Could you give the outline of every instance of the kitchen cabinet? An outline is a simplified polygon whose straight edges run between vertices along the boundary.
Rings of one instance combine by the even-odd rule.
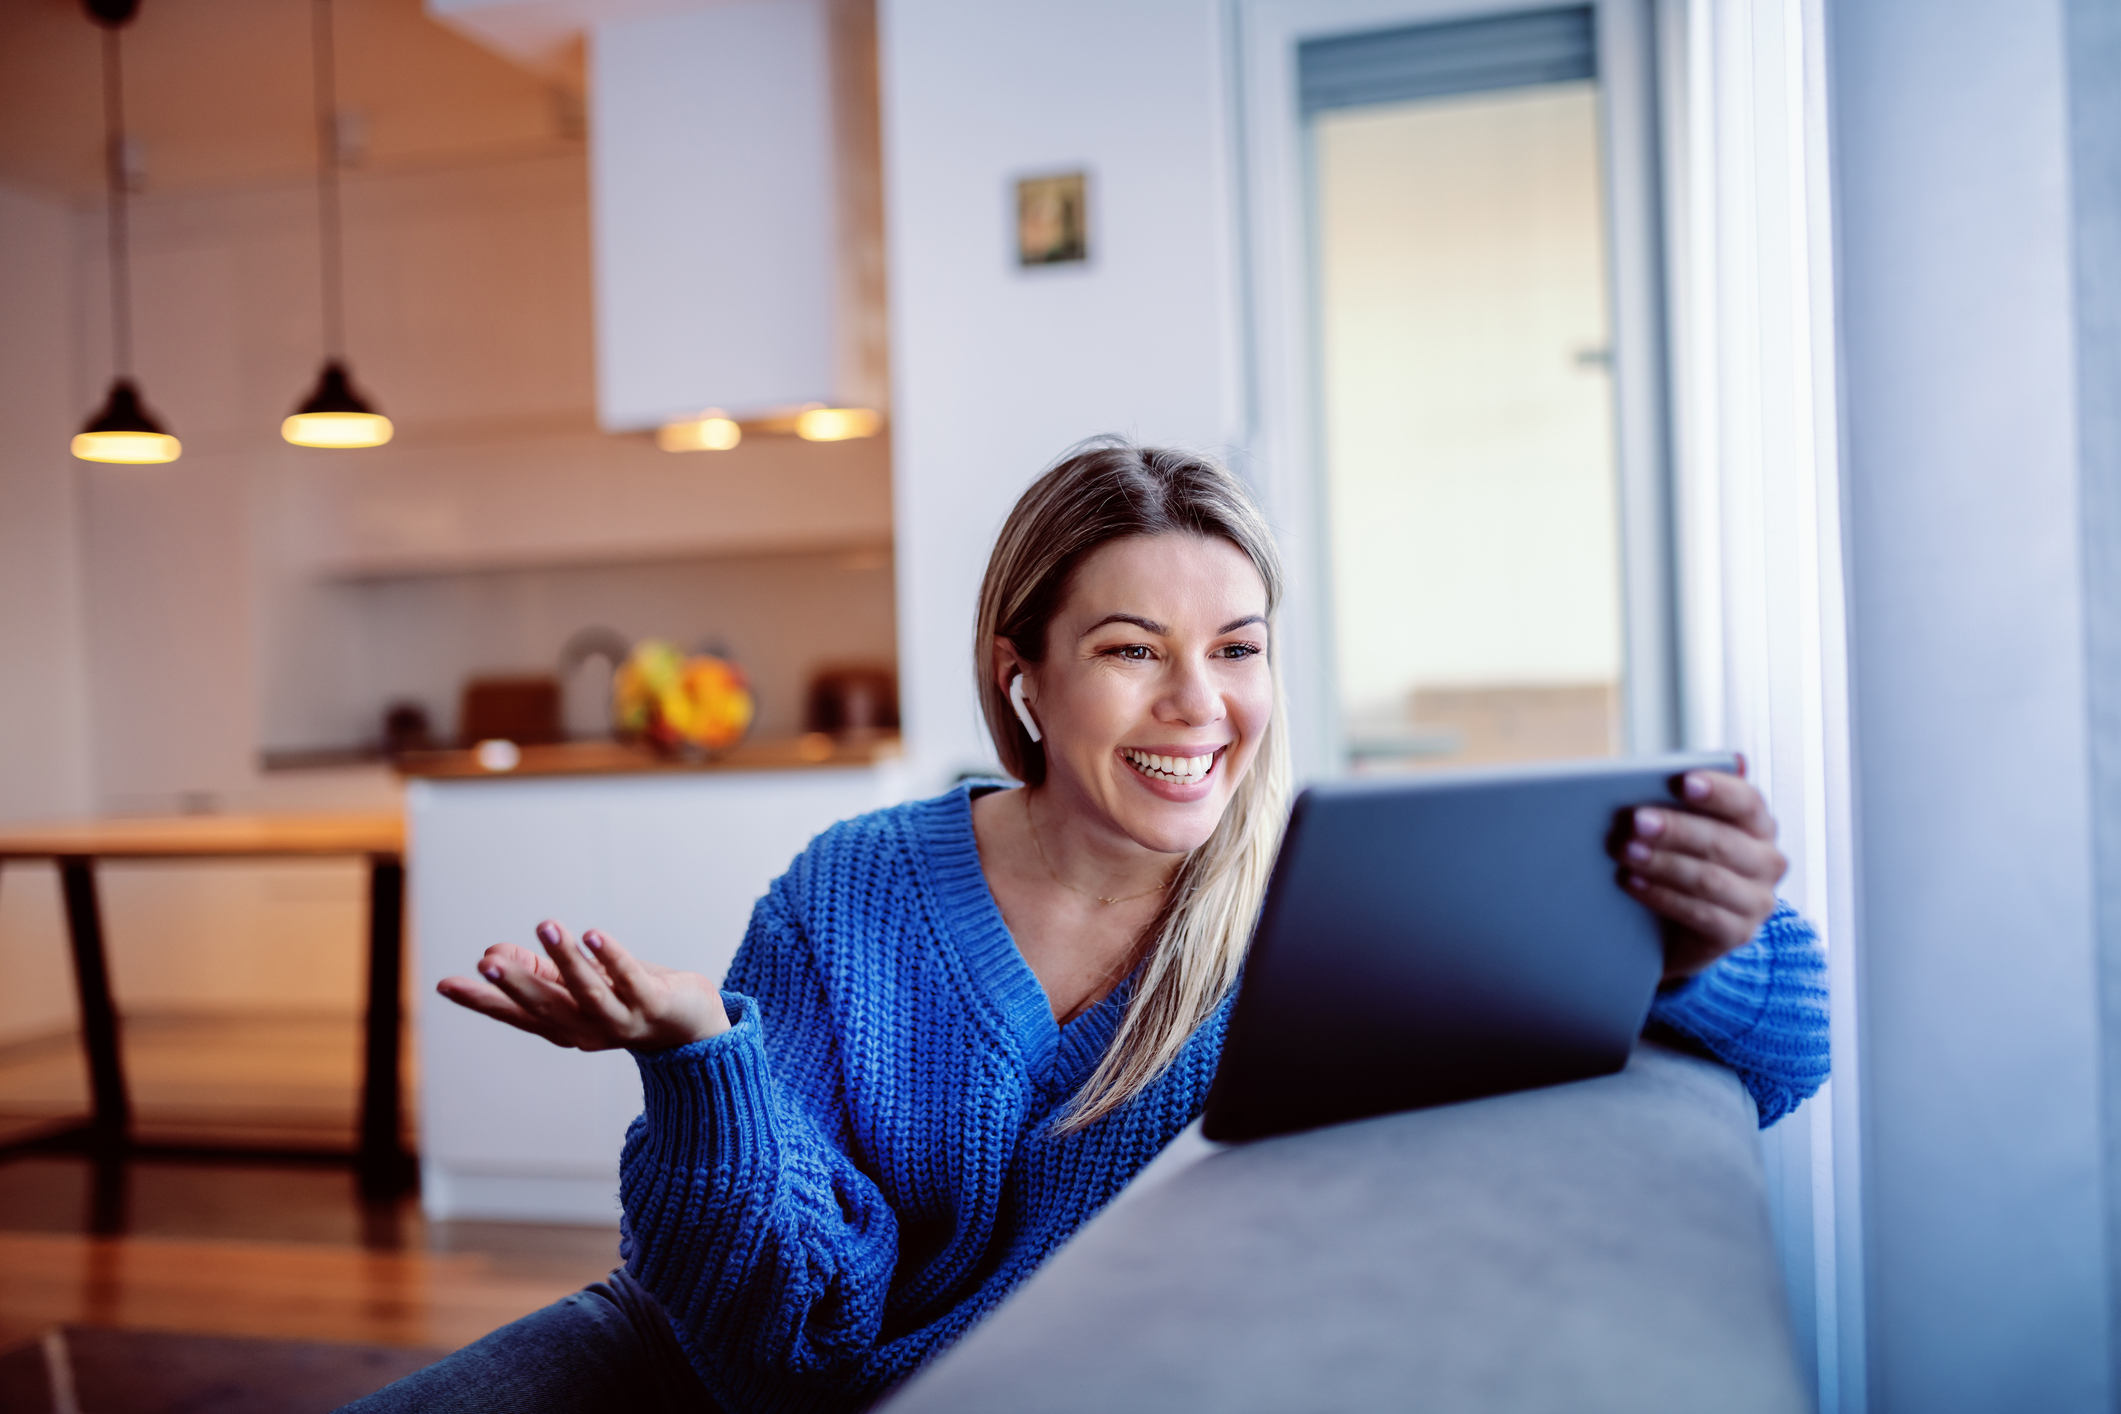
[[[567,82],[565,54],[579,42],[586,66],[592,196],[598,421],[609,432],[642,431],[716,407],[745,418],[815,402],[883,409],[887,400],[881,190],[873,12],[869,5],[822,0],[724,0],[720,3],[641,3],[637,0],[425,0],[428,13],[496,52]]]

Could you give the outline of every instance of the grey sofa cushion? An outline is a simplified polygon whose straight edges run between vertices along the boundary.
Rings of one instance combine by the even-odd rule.
[[[892,1414],[1203,1411],[1231,1414],[1424,1409],[1455,1411],[1797,1411],[1810,1408],[1792,1357],[1784,1296],[1769,1231],[1754,1107],[1732,1074],[1717,1065],[1645,1042],[1624,1071],[1611,1077],[1217,1150],[1189,1132],[992,1316],[882,1406]]]

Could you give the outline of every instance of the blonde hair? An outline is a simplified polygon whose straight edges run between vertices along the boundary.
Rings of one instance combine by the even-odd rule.
[[[1046,779],[1045,752],[1023,728],[996,673],[995,639],[1006,638],[1027,663],[1044,661],[1048,626],[1066,598],[1075,568],[1098,546],[1123,538],[1179,533],[1226,539],[1248,556],[1265,585],[1270,622],[1282,595],[1283,575],[1273,535],[1240,481],[1214,461],[1196,454],[1101,437],[1075,447],[1027,488],[1000,531],[980,590],[974,656],[984,717],[1005,770],[1031,788]],[[1267,658],[1274,685],[1273,711],[1251,764],[1209,839],[1185,857],[1145,938],[1149,940],[1139,981],[1113,1040],[1060,1127],[1065,1131],[1083,1128],[1123,1105],[1157,1078],[1236,984],[1286,820],[1291,778],[1278,659],[1270,639]]]

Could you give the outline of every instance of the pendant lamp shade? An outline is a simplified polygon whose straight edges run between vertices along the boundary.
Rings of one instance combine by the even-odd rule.
[[[312,41],[318,151],[318,200],[321,289],[326,358],[317,383],[305,402],[282,423],[282,437],[291,444],[313,448],[350,449],[380,446],[392,440],[393,426],[354,389],[343,357],[344,327],[335,57],[331,0],[312,0]]]
[[[283,439],[295,445],[322,448],[356,448],[382,445],[391,439],[394,429],[389,419],[378,413],[355,390],[344,362],[334,359],[326,362],[317,384],[306,402],[282,423]]]
[[[182,453],[178,439],[169,435],[141,403],[136,385],[128,378],[118,378],[113,384],[106,404],[72,441],[72,455],[83,460],[112,463],[149,464],[173,461]]]
[[[145,408],[131,375],[132,345],[127,192],[119,154],[125,131],[119,30],[135,16],[138,0],[85,0],[90,19],[102,29],[107,176],[107,248],[111,291],[112,347],[115,375],[106,403],[71,442],[71,452],[78,459],[105,463],[152,464],[177,460],[182,446]]]

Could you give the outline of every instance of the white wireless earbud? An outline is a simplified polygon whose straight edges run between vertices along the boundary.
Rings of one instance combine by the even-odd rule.
[[[1023,676],[1020,671],[1012,681],[1008,695],[1016,714],[1032,741],[1036,743],[1042,741],[1042,733],[1035,721],[1026,702]]]

